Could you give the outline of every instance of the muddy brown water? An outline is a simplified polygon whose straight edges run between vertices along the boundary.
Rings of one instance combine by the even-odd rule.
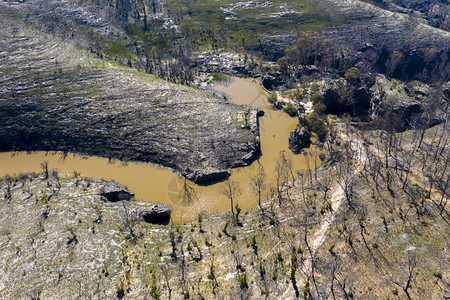
[[[47,161],[50,169],[57,169],[61,176],[72,176],[74,171],[80,172],[82,176],[91,177],[95,179],[115,180],[134,192],[138,200],[160,203],[173,208],[172,219],[174,223],[183,223],[193,220],[201,213],[230,212],[230,201],[220,193],[223,183],[219,183],[207,186],[199,186],[191,182],[187,183],[195,190],[195,198],[189,201],[185,200],[180,196],[184,183],[184,179],[173,171],[151,164],[114,161],[97,157],[83,157],[78,155],[68,154],[65,159],[61,159],[61,153],[35,152],[28,154],[24,152],[7,153],[0,153],[0,177],[27,172],[40,172],[40,163]],[[268,183],[274,186],[274,170],[276,161],[282,150],[293,159],[295,170],[306,170],[306,161],[303,154],[295,155],[288,149],[288,138],[290,131],[296,127],[297,120],[280,111],[273,110],[267,101],[267,94],[262,88],[260,84],[250,79],[234,78],[228,85],[217,85],[214,89],[229,96],[234,103],[248,105],[265,111],[265,115],[260,118],[260,133],[262,154],[259,158],[259,163],[263,166],[267,176]],[[246,210],[257,205],[258,201],[256,196],[252,191],[250,183],[251,176],[257,172],[259,164],[255,161],[251,166],[231,170],[231,179],[238,182],[242,193],[236,200],[242,209]]]

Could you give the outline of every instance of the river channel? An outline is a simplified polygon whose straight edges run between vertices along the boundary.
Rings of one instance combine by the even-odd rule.
[[[113,161],[104,158],[94,157],[83,157],[78,155],[68,154],[65,159],[61,159],[61,153],[35,152],[28,154],[24,152],[7,153],[0,153],[0,177],[27,172],[40,172],[40,163],[47,161],[50,169],[57,169],[61,176],[72,176],[74,171],[80,172],[82,176],[91,177],[95,179],[115,180],[134,192],[137,200],[160,203],[173,208],[172,219],[174,223],[183,223],[195,219],[199,213],[205,213],[226,212],[230,211],[230,203],[220,192],[223,182],[207,186],[199,186],[191,182],[187,183],[195,190],[195,198],[190,201],[183,201],[180,192],[184,184],[184,178],[168,169],[150,164]],[[293,159],[295,170],[306,170],[306,161],[303,154],[295,155],[288,149],[288,138],[290,131],[294,129],[297,123],[296,119],[281,111],[273,110],[267,100],[267,94],[260,85],[251,79],[235,78],[228,84],[214,86],[215,90],[225,94],[235,103],[248,105],[254,108],[265,110],[265,115],[260,120],[261,155],[259,159],[259,163],[263,166],[269,183],[274,186],[274,168],[281,151],[283,151]],[[247,210],[257,205],[258,201],[251,188],[250,177],[258,171],[258,164],[256,160],[251,166],[231,170],[231,179],[240,183],[241,195],[236,199],[242,209]]]

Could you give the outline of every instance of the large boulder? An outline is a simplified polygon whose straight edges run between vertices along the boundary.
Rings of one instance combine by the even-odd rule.
[[[187,179],[193,181],[198,184],[204,184],[209,183],[228,178],[231,174],[228,170],[217,171],[208,173],[202,170],[196,170],[192,172],[188,172],[190,171],[188,170],[184,172]]]
[[[311,142],[310,137],[311,139],[311,135],[305,128],[301,127],[303,128],[296,128],[292,131],[290,132],[289,139],[289,149],[291,149],[294,153],[298,154],[304,148],[309,146]]]
[[[107,182],[103,187],[100,192],[101,196],[105,198],[107,201],[114,202],[125,200],[127,201],[134,197],[134,193],[131,192],[127,189],[118,183],[116,182]]]
[[[170,220],[170,216],[172,211],[171,209],[163,205],[159,204],[156,204],[149,208],[143,208],[140,212],[139,214],[143,221],[154,224],[168,224]]]

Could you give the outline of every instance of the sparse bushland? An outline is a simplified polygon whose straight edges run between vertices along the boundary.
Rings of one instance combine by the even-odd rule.
[[[58,240],[59,227],[50,221],[57,216],[66,220],[59,225],[67,231],[65,242],[76,236],[77,244],[69,243],[73,253],[88,241],[82,228],[94,226],[96,239],[103,245],[111,244],[114,239],[121,247],[119,265],[94,265],[90,273],[102,276],[90,276],[89,283],[80,279],[78,275],[63,270],[58,285],[49,281],[28,293],[38,293],[43,297],[48,294],[75,297],[94,289],[98,295],[120,295],[130,299],[141,298],[144,293],[163,298],[182,298],[188,295],[200,295],[205,298],[229,295],[233,297],[257,298],[263,295],[269,298],[294,298],[298,296],[321,298],[371,297],[376,298],[394,297],[393,292],[404,298],[441,298],[448,287],[448,262],[443,248],[450,233],[448,198],[449,129],[446,123],[427,129],[422,140],[420,129],[392,134],[390,152],[383,149],[387,141],[384,131],[361,132],[348,124],[330,119],[336,132],[335,140],[326,139],[324,148],[329,150],[320,169],[300,172],[293,178],[280,176],[281,189],[254,209],[239,215],[240,226],[230,226],[231,214],[202,215],[194,224],[201,225],[201,231],[191,229],[191,224],[161,227],[137,222],[132,226],[138,239],[127,238],[129,230],[124,227],[124,232],[107,230],[110,216],[105,204],[96,204],[104,224],[87,222],[80,208],[70,227],[64,227],[71,217],[58,213],[58,206],[68,194],[71,181],[61,180],[62,187],[58,195],[46,202],[41,200],[43,194],[48,195],[57,182],[50,176],[48,188],[45,177],[20,176],[4,178],[0,192],[2,217],[18,201],[27,197],[29,205],[47,207],[47,218],[36,224],[44,228],[46,242],[30,244],[18,240],[19,227],[2,228],[1,243],[11,244],[16,243],[22,252],[35,251],[37,256],[49,255],[48,264],[40,266],[43,273],[50,272],[59,255],[53,254],[65,252],[64,247],[48,249],[41,246]],[[81,179],[70,191],[83,190],[79,197],[89,197],[97,183],[92,181],[89,188]],[[19,279],[22,286],[35,285],[33,272],[28,270],[24,276],[11,278],[9,288]],[[16,297],[11,288],[0,290],[0,295]],[[39,218],[39,210],[27,210],[28,218]],[[10,247],[3,247],[0,256],[5,260]],[[7,270],[12,273],[19,265],[9,264]],[[78,256],[73,256],[65,265],[75,264]],[[25,236],[37,240],[32,231],[26,231]],[[55,288],[61,285],[83,288],[70,289]],[[285,169],[288,165],[281,159],[280,163]],[[28,256],[22,255],[18,259],[26,261]],[[38,197],[35,205],[34,197],[36,192]],[[30,184],[32,196],[28,197]]]

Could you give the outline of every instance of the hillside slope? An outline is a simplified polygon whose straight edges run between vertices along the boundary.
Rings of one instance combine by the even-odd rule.
[[[90,53],[74,46],[71,42],[18,23],[21,18],[14,9],[2,8],[0,12],[0,21],[2,29],[0,33],[1,86],[0,95],[0,151],[39,150],[58,150],[128,160],[157,163],[188,175],[198,170],[196,177],[198,181],[206,179],[201,176],[248,164],[252,156],[260,150],[255,111],[240,107],[203,91],[171,83],[101,58],[98,53]]]

